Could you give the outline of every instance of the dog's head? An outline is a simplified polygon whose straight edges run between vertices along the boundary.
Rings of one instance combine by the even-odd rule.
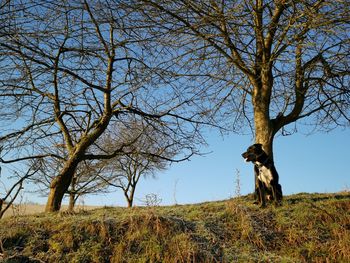
[[[264,152],[262,148],[262,144],[254,144],[249,147],[248,147],[247,151],[242,154],[242,156],[245,160],[247,162],[257,162],[259,157],[264,154]]]

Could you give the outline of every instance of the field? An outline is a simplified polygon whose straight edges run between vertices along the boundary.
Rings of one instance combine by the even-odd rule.
[[[252,196],[246,196],[223,201],[190,205],[162,207],[156,206],[130,208],[102,208],[91,210],[81,210],[74,213],[64,212],[48,214],[43,213],[3,218],[0,222],[0,260],[8,262],[350,262],[350,192],[331,194],[300,194],[285,197],[282,207],[267,206],[269,208],[261,209],[252,204]]]

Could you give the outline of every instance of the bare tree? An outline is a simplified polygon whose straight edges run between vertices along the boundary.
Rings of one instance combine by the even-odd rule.
[[[132,119],[122,125],[114,125],[106,131],[92,147],[92,152],[97,152],[103,149],[109,154],[113,153],[114,149],[119,147],[127,142],[134,141],[126,146],[125,153],[121,153],[115,158],[103,160],[85,160],[79,163],[66,194],[69,196],[69,203],[68,210],[73,211],[76,202],[78,198],[84,195],[107,193],[111,191],[111,186],[122,190],[130,208],[132,206],[137,185],[142,176],[154,176],[156,172],[166,169],[167,164],[173,160],[172,158],[180,152],[181,142],[174,141],[174,138],[168,136],[163,127],[156,127],[149,123],[144,123],[140,120]],[[54,153],[62,159],[50,158],[40,159],[40,168],[36,175],[30,179],[37,185],[40,185],[39,189],[40,193],[46,195],[49,189],[50,183],[53,179],[52,170],[59,171],[64,166],[65,150],[57,145]],[[48,154],[43,150],[42,155]]]
[[[178,142],[174,141],[173,138],[169,138],[162,128],[163,127],[157,127],[135,120],[126,127],[122,128],[115,134],[111,134],[102,142],[110,146],[119,141],[128,141],[136,136],[138,137],[134,144],[128,146],[129,153],[109,160],[105,165],[103,178],[108,185],[118,188],[122,190],[127,201],[128,207],[132,207],[133,205],[136,188],[141,177],[151,176],[153,177],[158,172],[166,169],[167,165],[180,151]]]
[[[192,102],[196,97],[189,88],[179,84],[170,84],[163,74],[164,68],[159,66],[159,56],[148,46],[154,39],[133,21],[137,15],[125,8],[123,1],[84,1],[76,0],[59,2],[36,1],[14,2],[8,6],[15,15],[2,20],[4,26],[0,28],[0,90],[2,126],[0,141],[2,148],[1,163],[6,164],[41,158],[54,158],[63,160],[63,167],[58,171],[52,171],[53,175],[45,211],[56,211],[60,209],[62,199],[71,184],[79,164],[84,160],[107,159],[112,158],[126,151],[133,140],[120,144],[112,152],[101,149],[97,152],[93,146],[113,121],[121,126],[127,116],[137,116],[151,123],[157,123],[165,128],[168,135],[187,141],[182,150],[172,161],[184,160],[196,153],[195,145],[202,141],[199,128],[204,116],[196,108],[196,104]],[[65,148],[66,154],[63,158],[55,154],[54,148],[58,144]],[[42,154],[42,148],[48,149],[47,154]],[[155,157],[158,153],[149,153]]]
[[[141,176],[146,176],[150,173],[153,173],[158,167],[144,156],[135,153],[135,154],[128,155],[115,160],[114,171],[110,171],[116,174],[115,180],[109,183],[110,185],[121,189],[126,199],[128,207],[132,207],[133,205],[136,188]]]
[[[199,1],[179,0],[172,1],[154,0],[134,1],[134,7],[142,11],[154,34],[159,40],[159,48],[173,55],[166,56],[168,69],[176,74],[180,72],[184,77],[193,76],[199,79],[198,89],[207,89],[207,98],[212,108],[212,113],[225,117],[231,121],[235,132],[246,132],[248,126],[253,133],[256,143],[262,143],[265,151],[273,158],[273,141],[276,134],[289,135],[297,130],[297,124],[306,124],[317,129],[330,130],[338,126],[348,127],[350,122],[350,88],[349,75],[350,33],[349,1],[311,0],[294,1],[288,0],[273,1],[255,0],[230,1],[208,0]]]
[[[177,0],[179,1],[145,0],[139,1],[146,19],[156,29],[159,36],[167,34],[167,38],[162,37],[160,43],[168,47],[168,52],[173,52],[171,69],[186,68],[190,74],[212,79],[212,89],[213,111],[221,109],[227,114],[234,115],[234,128],[250,126],[254,130],[256,142],[263,144],[266,151],[271,155],[273,139],[277,132],[283,130],[286,126],[308,117],[308,123],[328,129],[341,125],[349,126],[349,74],[349,31],[349,1],[304,0],[300,1],[218,1],[214,0],[202,1]]]
[[[31,166],[22,176],[19,172],[15,171],[15,176],[13,176],[16,182],[8,189],[6,190],[4,195],[2,196],[4,197],[0,197],[0,219],[2,218],[5,213],[12,205],[15,201],[19,194],[23,188],[23,184],[25,180],[26,180],[35,174],[38,170],[38,168],[34,166]]]

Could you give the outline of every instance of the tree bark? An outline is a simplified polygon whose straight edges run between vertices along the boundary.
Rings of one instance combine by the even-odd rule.
[[[72,212],[74,210],[75,204],[75,196],[76,194],[72,192],[71,194],[70,192],[69,199],[68,211]]]
[[[127,207],[130,208],[133,206],[133,199],[129,198],[127,198]]]
[[[62,200],[64,195],[68,189],[74,175],[79,162],[77,161],[79,160],[68,160],[60,173],[52,182],[50,186],[50,191],[47,202],[45,210],[46,212],[50,212],[59,211],[61,207]]]
[[[71,184],[71,188],[69,194],[69,202],[68,211],[72,211],[71,212],[74,210],[76,199],[76,188],[75,188],[77,180],[76,176],[73,176],[72,180],[70,186]]]
[[[132,185],[130,186],[131,188],[129,193],[127,189],[126,192],[124,189],[124,194],[127,200],[127,204],[130,209],[133,205],[134,196],[135,192],[136,185]]]
[[[0,219],[1,219],[4,213],[2,210],[2,207],[4,202],[2,198],[0,198]]]
[[[263,146],[264,151],[268,154],[271,159],[273,159],[273,143],[274,133],[271,121],[269,119],[264,112],[259,111],[261,110],[256,109],[254,113],[255,129],[255,142],[258,143],[262,144]]]
[[[263,149],[269,156],[273,161],[273,140],[275,133],[274,124],[270,117],[270,111],[269,113],[271,92],[273,83],[271,74],[269,74],[270,70],[262,70],[260,77],[255,83],[253,94],[254,123],[255,129],[255,142],[263,145]]]

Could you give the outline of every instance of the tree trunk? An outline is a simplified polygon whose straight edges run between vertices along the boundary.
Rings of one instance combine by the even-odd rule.
[[[255,142],[263,145],[264,150],[269,156],[273,161],[273,141],[275,133],[273,123],[270,119],[269,112],[269,102],[263,99],[254,98],[254,113],[255,135]]]
[[[68,211],[72,212],[74,210],[75,204],[75,198],[76,194],[73,192],[71,192],[69,196],[69,202]]]
[[[266,81],[254,89],[253,102],[254,115],[255,135],[255,143],[259,143],[262,144],[263,149],[267,154],[273,162],[273,142],[274,136],[276,132],[275,130],[274,123],[270,118],[269,108],[270,106],[270,98],[272,86],[272,81],[267,77],[262,79]],[[257,193],[259,186],[259,181],[256,174],[255,172],[255,198],[258,199]]]
[[[127,200],[127,207],[130,208],[133,206],[133,199],[128,197]]]
[[[124,192],[125,196],[127,200],[127,205],[129,208],[133,206],[134,193],[133,189],[135,188],[132,188],[130,193],[126,192]]]
[[[47,202],[45,210],[47,212],[52,212],[59,211],[61,207],[61,203],[64,195],[68,189],[75,172],[78,164],[79,163],[74,157],[74,160],[68,160],[60,173],[52,182],[50,186],[50,191]]]
[[[75,204],[76,200],[76,188],[77,178],[76,176],[72,176],[74,177],[72,178],[70,186],[71,186],[69,194],[69,202],[68,211],[71,211],[71,213],[74,209]]]
[[[0,198],[0,219],[1,219],[4,213],[2,210],[2,207],[4,202],[2,198]]]
[[[70,150],[70,156],[60,173],[52,182],[50,186],[50,191],[47,202],[45,210],[47,212],[54,212],[60,210],[62,200],[64,195],[67,191],[71,183],[76,171],[78,165],[83,159],[86,149],[96,141],[105,130],[107,127],[111,118],[112,114],[110,106],[110,94],[105,94],[105,99],[107,107],[106,111],[97,124],[95,129],[88,135],[82,137],[79,142],[75,147]]]
[[[263,145],[263,150],[267,153],[269,157],[273,160],[273,145],[274,133],[271,121],[265,116],[259,113],[255,113],[255,142]]]

